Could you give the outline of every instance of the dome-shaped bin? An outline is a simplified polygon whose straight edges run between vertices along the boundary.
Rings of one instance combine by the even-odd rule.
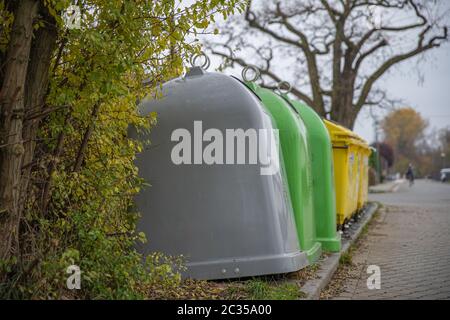
[[[296,222],[298,236],[300,243],[300,248],[307,253],[310,263],[314,262],[321,256],[321,245],[316,238],[316,230],[314,216],[312,180],[311,173],[311,162],[309,156],[306,128],[297,111],[290,105],[279,95],[268,89],[263,88],[252,82],[246,82],[247,86],[255,92],[261,99],[264,105],[273,118],[279,130],[280,141],[289,187],[290,194]]]
[[[149,134],[130,134],[139,139],[150,139],[151,143],[136,159],[139,175],[152,185],[140,192],[136,199],[137,207],[142,216],[138,224],[138,230],[146,233],[149,242],[137,248],[145,254],[156,251],[171,255],[181,255],[185,257],[187,270],[181,274],[185,277],[200,279],[219,279],[291,272],[300,269],[308,264],[306,254],[300,251],[291,204],[274,125],[271,118],[255,95],[237,80],[219,73],[208,73],[195,66],[186,76],[165,83],[162,88],[162,99],[144,101],[140,106],[142,115],[157,112],[157,124]],[[258,156],[255,163],[255,139],[257,143]]]
[[[333,160],[332,146],[330,137],[328,131],[319,115],[310,107],[296,100],[289,99],[286,94],[282,96],[297,110],[305,124],[307,130],[308,148],[310,152],[314,206],[314,210],[317,241],[321,242],[323,251],[339,252],[341,248],[341,238],[340,234],[336,229],[336,205],[334,185]]]

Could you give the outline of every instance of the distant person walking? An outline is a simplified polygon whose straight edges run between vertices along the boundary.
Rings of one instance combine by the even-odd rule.
[[[414,174],[412,165],[411,162],[408,166],[408,168],[405,175],[406,177],[409,181],[410,188],[414,183]]]

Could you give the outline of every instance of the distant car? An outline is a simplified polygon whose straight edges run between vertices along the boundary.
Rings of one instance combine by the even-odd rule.
[[[386,176],[386,180],[393,181],[395,181],[397,178],[397,174],[390,174]]]
[[[450,168],[444,168],[443,170],[442,168],[440,172],[441,174],[440,180],[443,182],[446,182],[450,180]]]

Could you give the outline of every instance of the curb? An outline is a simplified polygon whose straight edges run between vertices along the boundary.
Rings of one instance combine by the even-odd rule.
[[[376,186],[369,187],[369,193],[373,194],[382,193],[392,193],[397,192],[399,188],[402,184],[406,182],[406,180],[404,179],[399,179],[397,180],[392,182],[392,186],[389,187],[383,190],[384,189],[377,189]]]
[[[393,188],[391,188],[390,192],[397,192],[401,185],[407,181],[403,179],[398,181],[397,181]]]
[[[363,229],[370,220],[379,207],[379,204],[373,202],[369,204],[359,222],[349,228],[351,232],[345,240],[343,240],[341,252],[327,254],[320,262],[320,269],[316,272],[317,277],[316,279],[308,280],[300,290],[307,296],[303,300],[318,300],[320,296],[321,291],[328,285],[339,266],[340,257],[348,251],[351,246],[360,235]]]

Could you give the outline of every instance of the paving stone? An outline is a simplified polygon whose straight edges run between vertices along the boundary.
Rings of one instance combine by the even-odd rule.
[[[385,214],[373,223],[363,241],[352,254],[355,272],[344,282],[345,289],[334,298],[348,298],[350,292],[352,299],[450,299],[450,222],[450,186],[434,182],[420,180],[411,188],[402,186],[397,193],[371,195],[372,199],[387,204]],[[381,272],[381,290],[369,290],[366,285],[368,276],[366,272],[368,265],[379,265]]]

